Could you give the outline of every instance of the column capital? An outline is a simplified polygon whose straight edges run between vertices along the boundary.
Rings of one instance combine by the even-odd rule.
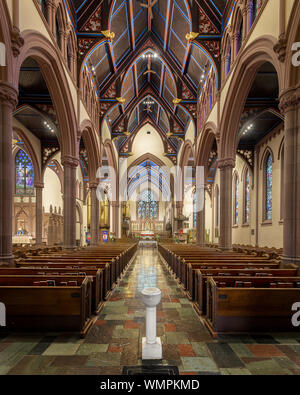
[[[280,100],[279,108],[281,112],[283,115],[287,112],[294,109],[295,108],[300,105],[300,86],[296,86],[298,87],[292,87],[287,89],[282,92],[279,98]]]
[[[11,36],[12,50],[14,57],[15,57],[19,56],[21,49],[24,45],[24,40],[18,27],[14,26],[11,32]]]
[[[89,188],[90,190],[94,189],[98,189],[97,188],[99,184],[96,182],[92,182],[90,183],[89,184]]]
[[[78,158],[66,155],[66,156],[63,157],[61,163],[62,161],[62,165],[65,167],[77,168],[78,164],[79,164],[79,160]]]
[[[234,168],[235,166],[235,159],[233,158],[223,158],[218,160],[218,168],[222,170],[223,169],[230,168]]]
[[[11,84],[6,82],[0,81],[0,103],[7,103],[11,108],[13,111],[16,107],[18,102],[18,91]]]
[[[39,182],[35,182],[37,183],[34,183],[34,187],[37,189],[43,189],[44,187],[44,183]]]

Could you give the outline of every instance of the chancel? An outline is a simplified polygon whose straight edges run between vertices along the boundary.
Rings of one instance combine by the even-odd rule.
[[[300,40],[300,1],[294,0],[1,0],[0,6],[0,375],[127,375],[131,374],[192,375],[300,375],[299,305],[300,301],[300,124],[300,67],[297,60]],[[134,390],[131,381],[103,380],[100,389]]]

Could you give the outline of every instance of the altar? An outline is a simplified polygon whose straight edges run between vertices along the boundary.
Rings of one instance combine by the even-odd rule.
[[[153,240],[140,240],[138,246],[143,249],[144,248],[157,248],[157,241]]]

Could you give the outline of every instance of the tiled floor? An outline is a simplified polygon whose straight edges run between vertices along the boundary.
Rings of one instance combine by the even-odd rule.
[[[237,374],[241,375],[260,374],[289,375],[300,374],[300,334],[276,334],[233,336],[221,336],[217,339],[212,339],[188,300],[184,296],[180,288],[159,259],[157,253],[151,250],[141,251],[101,312],[96,323],[91,329],[85,339],[81,339],[77,336],[68,334],[16,334],[0,337],[0,374],[121,374],[124,366],[135,366],[141,364],[141,339],[145,334],[145,310],[138,293],[145,287],[156,286],[162,290],[162,300],[157,312],[158,332],[163,344],[163,364],[178,366],[180,374]]]

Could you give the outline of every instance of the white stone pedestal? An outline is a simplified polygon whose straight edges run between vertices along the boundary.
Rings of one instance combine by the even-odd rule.
[[[161,339],[158,337],[156,337],[156,306],[160,303],[161,297],[161,291],[157,288],[145,288],[141,293],[143,302],[146,306],[146,337],[142,339],[142,360],[157,360],[162,359],[162,348]]]
[[[142,360],[158,360],[162,359],[162,348],[161,339],[158,337],[156,337],[156,342],[153,344],[147,344],[147,338],[144,337],[142,340]]]

